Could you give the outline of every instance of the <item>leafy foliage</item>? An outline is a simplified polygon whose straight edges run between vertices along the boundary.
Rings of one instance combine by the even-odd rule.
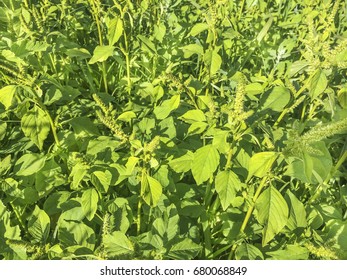
[[[347,259],[347,211],[346,162],[347,154],[347,86],[346,73],[347,63],[346,2],[325,0],[251,1],[213,0],[189,1],[184,0],[104,1],[97,0],[63,1],[5,0],[0,3],[0,259]]]

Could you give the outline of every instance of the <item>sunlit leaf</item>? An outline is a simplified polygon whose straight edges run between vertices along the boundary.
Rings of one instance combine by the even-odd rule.
[[[199,148],[194,154],[194,159],[191,168],[193,176],[197,184],[199,185],[206,181],[213,176],[213,174],[217,168],[219,164],[219,154],[217,149],[212,145],[206,145],[206,146]]]
[[[257,211],[257,218],[258,222],[264,226],[263,230],[263,234],[262,245],[264,246],[276,236],[283,228],[287,223],[289,211],[288,206],[286,202],[280,193],[277,189],[271,186],[264,190],[258,198],[256,202],[255,207]]]
[[[114,52],[115,47],[111,46],[97,46],[94,50],[92,58],[89,60],[89,64],[93,64],[97,62],[101,62],[106,61],[109,57],[113,55],[113,50]]]

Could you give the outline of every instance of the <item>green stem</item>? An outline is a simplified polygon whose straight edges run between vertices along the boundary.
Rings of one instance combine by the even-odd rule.
[[[212,251],[211,234],[211,230],[209,222],[209,218],[207,212],[204,212],[201,216],[201,220],[203,232],[204,240],[204,252],[205,258],[211,255]]]
[[[142,203],[142,199],[140,196],[139,198],[137,212],[137,234],[138,236],[141,232],[141,220],[142,212],[141,214]]]
[[[104,88],[105,92],[108,93],[108,87],[107,78],[106,63],[104,60],[102,63],[102,72],[103,76]]]
[[[252,203],[248,209],[248,210],[242,224],[239,232],[239,236],[243,234],[246,227],[253,212],[255,205],[256,202],[261,192],[266,184],[266,182],[268,178],[266,175],[261,181],[258,187],[256,192],[253,197],[252,202]],[[230,252],[228,260],[229,259],[231,259],[238,245],[238,243],[234,243]]]
[[[125,53],[126,63],[127,79],[128,93],[130,96],[131,92],[132,84],[131,80],[130,69],[130,61],[128,53],[127,52]]]
[[[99,45],[101,46],[105,45],[103,43],[102,31],[100,22],[99,17],[99,11],[97,6],[94,1],[95,0],[90,0],[92,1],[89,1],[92,8],[92,13],[94,17],[98,32]],[[107,94],[108,92],[107,73],[106,68],[106,63],[104,60],[102,63],[102,77],[104,85],[104,89]]]
[[[233,152],[233,146],[234,146],[232,142],[232,146],[231,144],[227,157],[227,161],[225,166],[225,170],[227,170],[231,167],[231,163]]]
[[[254,209],[255,203],[264,187],[267,179],[267,176],[265,176],[261,181],[255,194],[253,197],[252,202],[253,202],[251,206],[249,208],[247,212],[244,220],[240,229],[240,232],[243,233],[246,227],[249,220]]]
[[[243,0],[241,4],[241,5],[238,15],[238,19],[242,18],[241,17],[241,16],[245,2],[245,0]]]

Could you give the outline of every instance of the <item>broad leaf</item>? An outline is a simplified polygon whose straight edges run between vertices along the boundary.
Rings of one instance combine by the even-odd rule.
[[[223,210],[226,210],[230,205],[232,201],[235,197],[238,190],[240,190],[240,186],[241,182],[237,176],[233,171],[229,170],[225,170],[217,174],[215,181],[215,187],[219,197]]]
[[[36,145],[42,151],[43,144],[49,133],[50,129],[50,123],[49,118],[46,114],[42,109],[35,105],[34,108],[29,111],[22,117],[21,122],[21,127],[25,135],[31,139]]]
[[[271,186],[264,190],[258,198],[256,202],[255,207],[257,211],[257,218],[258,222],[264,226],[263,231],[263,236],[262,245],[264,246],[275,237],[275,235],[279,233],[286,224],[288,219],[289,210],[286,202],[278,190]]]
[[[16,174],[19,176],[29,176],[37,172],[42,169],[44,165],[46,160],[46,156],[43,156],[39,154],[33,153],[24,154],[24,155],[18,159],[15,165]]]
[[[194,178],[198,186],[204,182],[213,176],[213,174],[217,168],[219,164],[219,159],[220,159],[218,151],[213,145],[210,144],[205,146],[198,149],[194,154],[194,158],[191,169]]]
[[[108,40],[110,46],[112,46],[118,41],[121,36],[123,32],[123,22],[121,18],[118,17],[113,19],[106,23],[108,28],[108,32],[107,36]]]
[[[190,110],[186,112],[186,113],[179,117],[179,119],[183,120],[184,122],[192,124],[192,123],[197,122],[204,122],[206,121],[206,117],[202,110],[195,109],[194,110]]]
[[[202,249],[201,246],[195,243],[191,240],[187,238],[182,241],[173,245],[169,251],[169,257],[174,259],[179,260],[193,259],[199,252]]]
[[[157,119],[161,120],[167,118],[172,111],[178,108],[180,101],[180,95],[179,94],[172,96],[170,99],[163,101],[163,103],[155,108],[154,111],[154,113]]]
[[[323,93],[326,88],[328,84],[328,82],[325,74],[320,68],[315,74],[311,80],[310,88],[310,97],[313,99],[317,98],[321,93]]]
[[[97,210],[97,206],[98,204],[99,198],[98,194],[96,190],[92,188],[89,189],[85,190],[84,189],[82,196],[82,208],[87,219],[90,221],[93,219],[95,214]]]
[[[184,58],[188,58],[195,54],[202,55],[203,55],[203,47],[201,45],[195,44],[190,44],[183,47],[182,48],[182,49],[184,53]]]
[[[36,205],[34,211],[28,222],[28,230],[31,235],[36,243],[45,242],[47,239],[49,235],[50,227],[50,219],[46,212],[42,210],[37,206]]]
[[[222,63],[222,59],[220,55],[219,56],[218,51],[219,50],[215,49],[212,51],[207,51],[204,56],[204,60],[205,62],[209,67],[209,73],[211,76],[215,75],[220,68]]]
[[[0,89],[0,104],[1,102],[4,106],[6,110],[7,109],[11,106],[13,97],[16,91],[17,86],[13,85],[9,85]]]
[[[103,193],[107,193],[108,190],[111,183],[112,175],[110,171],[106,170],[105,172],[101,171],[94,171],[91,176],[91,181],[96,188],[97,188],[99,192]]]
[[[278,86],[273,89],[266,99],[262,107],[263,111],[265,109],[270,109],[274,111],[278,112],[282,111],[289,102],[290,100],[290,93],[288,89],[282,86]]]
[[[210,26],[206,23],[198,23],[194,25],[190,32],[191,37],[192,36],[195,36],[204,31],[208,29],[209,27]]]
[[[274,152],[261,152],[252,156],[249,161],[249,166],[247,182],[252,176],[263,177],[270,171],[272,166],[278,155],[278,153]]]
[[[117,117],[117,120],[128,122],[129,122],[134,118],[136,118],[136,114],[132,111],[127,111],[121,114]]]
[[[103,240],[104,245],[108,256],[111,257],[115,257],[127,255],[131,255],[134,251],[134,249],[133,245],[129,239],[127,238],[125,234],[119,231],[116,231],[111,234],[106,235]]]
[[[106,61],[109,57],[113,55],[113,50],[114,52],[115,47],[111,46],[97,46],[94,50],[93,56],[92,57],[89,62],[89,64],[93,64],[97,62],[101,62]]]
[[[263,254],[262,253],[258,248],[251,244],[245,243],[243,243],[239,246],[238,246],[235,252],[235,259],[238,260],[263,260],[264,258]]]
[[[291,230],[294,230],[298,228],[306,228],[307,224],[306,215],[306,211],[304,206],[302,202],[300,202],[296,196],[289,190],[287,190],[285,197],[286,200],[288,204],[290,212],[289,214],[289,218],[287,223],[287,227]]]
[[[265,253],[270,256],[272,257],[267,259],[280,260],[307,260],[309,256],[309,250],[305,247],[304,247],[297,245],[289,245],[291,244],[287,245],[285,249]]]
[[[72,221],[62,221],[59,225],[58,234],[58,238],[62,245],[66,246],[66,247],[78,245],[89,249],[94,251],[95,243],[95,235],[94,230],[85,224],[80,222]]]
[[[142,175],[141,186],[141,194],[145,202],[149,205],[153,207],[157,205],[162,193],[162,187],[159,181],[148,175],[144,175],[143,177]]]
[[[192,123],[188,129],[188,131],[187,135],[189,135],[200,134],[204,132],[208,126],[208,124],[204,122],[195,122],[193,123]]]
[[[189,171],[191,168],[192,163],[194,158],[194,154],[190,151],[186,151],[188,152],[184,155],[178,158],[169,161],[169,165],[175,172],[180,173]]]

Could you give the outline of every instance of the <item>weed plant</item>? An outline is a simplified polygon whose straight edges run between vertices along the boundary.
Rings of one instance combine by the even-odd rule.
[[[339,0],[246,0],[142,0],[62,0],[3,0],[0,4],[0,259],[251,259],[347,259],[347,137],[347,3]]]

